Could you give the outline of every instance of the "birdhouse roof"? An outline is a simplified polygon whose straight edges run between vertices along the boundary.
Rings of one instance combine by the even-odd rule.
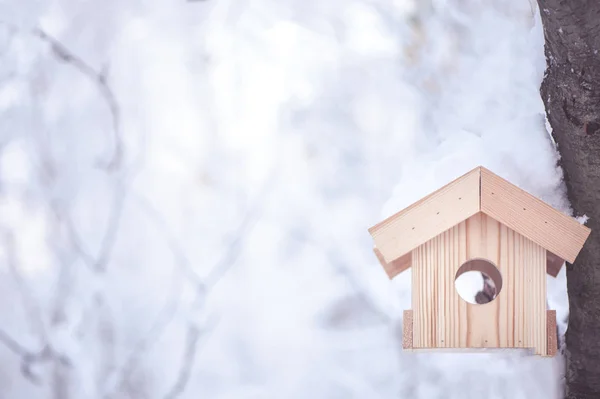
[[[563,213],[483,167],[478,167],[370,228],[369,232],[374,239],[375,252],[390,278],[411,266],[411,251],[438,235],[479,212],[482,212],[548,250],[548,273],[556,276],[565,260],[573,263],[590,233],[590,229]]]

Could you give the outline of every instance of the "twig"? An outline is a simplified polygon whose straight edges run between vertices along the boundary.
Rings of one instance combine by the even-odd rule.
[[[258,221],[263,202],[272,181],[271,177],[262,189],[260,194],[241,224],[233,233],[228,249],[234,248],[224,254],[210,271],[207,278],[203,280],[193,269],[192,265],[184,251],[178,244],[165,219],[149,200],[139,194],[131,193],[130,197],[134,199],[151,222],[155,225],[156,229],[164,238],[172,254],[179,269],[196,287],[196,306],[202,306],[209,290],[222,278],[235,262],[241,251],[243,238]],[[178,299],[174,302],[170,300],[164,306],[149,331],[134,347],[121,368],[121,374],[117,382],[111,385],[104,397],[111,398],[117,393],[123,383],[134,369],[140,353],[149,349],[158,339],[166,328],[173,320],[179,303]],[[197,350],[197,342],[203,330],[190,323],[186,335],[186,347],[180,372],[176,381],[165,398],[172,399],[178,396],[184,391],[189,379],[194,357]]]
[[[58,272],[58,276],[55,289],[54,302],[51,312],[50,321],[50,326],[54,327],[64,322],[66,318],[65,311],[65,304],[71,292],[72,287],[71,287],[69,279],[70,275],[70,271],[73,265],[73,259],[78,255],[71,253],[72,259],[67,260],[59,255],[56,260],[59,264],[60,269]]]
[[[41,379],[32,371],[34,364],[52,360],[58,361],[61,365],[69,367],[71,366],[71,362],[67,357],[56,352],[47,344],[38,352],[34,352],[29,350],[19,343],[13,338],[8,335],[5,331],[0,330],[0,342],[2,344],[21,358],[21,363],[20,370],[24,377],[32,383],[37,385],[41,385]]]
[[[174,318],[178,307],[181,294],[181,287],[174,283],[171,291],[165,304],[158,314],[154,322],[145,336],[136,343],[120,369],[118,380],[108,386],[110,387],[104,397],[109,398],[113,396],[135,368],[141,353],[150,349]],[[141,206],[138,209],[142,210],[149,220],[155,225],[157,232],[163,236],[174,258],[179,270],[195,285],[200,293],[205,290],[204,284],[200,277],[195,273],[187,256],[177,242],[174,236],[171,232],[164,218],[152,204],[145,197],[131,193],[131,197]]]
[[[182,361],[177,378],[173,386],[164,397],[164,399],[174,399],[183,393],[189,381],[195,358],[196,352],[198,348],[198,341],[201,335],[200,329],[194,325],[189,325],[186,337],[186,342]]]
[[[351,263],[351,259],[346,259],[346,255],[340,251],[334,250],[329,250],[323,247],[323,244],[309,237],[302,240],[308,242],[322,249],[330,263],[336,272],[343,276],[349,284],[351,289],[355,292],[357,298],[361,301],[384,323],[390,322],[392,318],[384,311],[377,304],[368,294],[366,290],[355,275],[352,270],[348,265]],[[341,248],[344,246],[334,242],[333,245],[334,248]]]
[[[105,394],[105,398],[111,398],[135,368],[141,353],[149,350],[160,337],[166,328],[174,319],[179,303],[181,289],[177,284],[173,284],[171,292],[168,296],[167,302],[163,306],[149,330],[147,334],[136,343],[124,362],[122,367],[120,367],[120,376],[117,381],[111,384],[107,394]],[[139,206],[139,208],[155,226],[157,232],[162,235],[166,242],[178,268],[197,288],[200,291],[205,291],[204,283],[199,275],[194,271],[188,258],[170,230],[164,218],[156,208],[145,197],[132,193],[131,198],[135,200]]]
[[[120,225],[124,201],[126,193],[123,187],[119,186],[116,190],[111,209],[111,212],[108,219],[108,225],[103,238],[97,258],[96,257],[95,269],[100,272],[104,272],[108,263],[112,250],[116,242],[117,233]]]
[[[204,329],[201,329],[193,323],[189,323],[186,335],[186,343],[184,347],[183,357],[176,380],[171,388],[164,397],[164,399],[175,399],[182,394],[185,390],[189,381],[194,364],[194,360],[199,349],[199,340],[202,336],[206,337],[202,343],[206,342],[207,335],[213,332],[217,323],[216,322],[215,318],[213,318]]]
[[[69,50],[63,44],[40,28],[33,28],[32,34],[42,40],[49,44],[52,51],[56,58],[72,66],[90,79],[96,85],[107,104],[112,118],[112,122],[114,146],[113,154],[109,161],[105,163],[104,167],[109,170],[114,170],[120,165],[123,152],[123,148],[121,128],[121,117],[120,108],[112,90],[107,83],[105,74],[101,72],[96,71],[79,57]]]
[[[335,253],[326,250],[329,259],[332,265],[340,275],[344,276],[352,289],[356,294],[358,299],[362,301],[383,323],[387,323],[391,321],[391,317],[381,309],[372,298],[368,295],[366,290],[357,278],[350,267],[348,267],[348,263],[344,260],[337,262]],[[337,247],[341,249],[341,246]]]
[[[38,385],[41,384],[41,379],[33,373],[32,369],[34,364],[49,361],[56,361],[62,366],[67,367],[71,367],[72,365],[69,359],[65,356],[54,351],[51,346],[47,344],[37,353],[29,353],[22,357],[21,367],[21,371],[24,376],[33,383]]]
[[[30,320],[41,337],[42,342],[44,342],[43,347],[40,351],[36,352],[27,349],[12,338],[5,332],[0,330],[0,341],[8,348],[21,357],[21,373],[31,382],[35,384],[41,384],[39,377],[31,370],[34,364],[51,360],[57,361],[61,364],[67,366],[71,365],[70,360],[65,356],[55,351],[49,343],[43,319],[39,308],[29,293],[25,283],[22,278],[17,266],[17,260],[14,245],[14,235],[10,232],[4,232],[4,240],[6,248],[9,268],[18,287]]]
[[[153,223],[158,233],[162,235],[169,249],[175,260],[176,264],[184,275],[198,287],[203,286],[204,282],[200,276],[194,270],[188,257],[178,243],[168,224],[163,216],[149,200],[141,195],[132,192],[131,198],[135,200],[139,206],[139,210],[143,211],[148,218],[149,221]]]
[[[107,223],[107,227],[103,236],[100,248],[96,257],[92,256],[89,251],[84,246],[67,211],[62,208],[59,204],[55,202],[50,205],[58,220],[63,222],[67,230],[71,243],[84,262],[95,272],[100,273],[105,271],[113,248],[115,243],[118,230],[120,225],[123,207],[126,195],[125,189],[119,185],[116,190]]]
[[[248,235],[260,219],[262,211],[264,210],[264,203],[275,179],[275,173],[272,173],[270,177],[268,178],[247,212],[246,212],[242,222],[234,232],[230,236],[227,249],[209,272],[204,280],[208,291],[214,287],[231,268],[235,263],[241,253],[244,238]]]
[[[114,171],[119,167],[122,161],[123,151],[123,145],[121,127],[121,113],[119,104],[113,91],[106,81],[105,73],[96,71],[87,63],[71,51],[62,43],[39,27],[25,31],[34,37],[49,45],[53,55],[60,61],[70,65],[81,73],[91,81],[97,88],[107,105],[111,116],[114,146],[113,153],[108,161],[98,162],[102,167],[109,171]],[[24,30],[6,21],[0,21],[1,24],[16,32]]]
[[[9,349],[16,354],[22,357],[28,355],[30,351],[20,344],[14,339],[11,337],[4,331],[0,329],[0,342]]]
[[[108,381],[115,381],[108,384],[109,386],[104,396],[105,398],[109,398],[113,397],[135,369],[139,360],[141,354],[148,351],[162,335],[167,326],[171,323],[175,316],[178,307],[181,294],[181,287],[177,284],[173,284],[171,291],[166,302],[163,306],[149,330],[147,334],[143,337],[135,344],[123,364]]]
[[[198,286],[205,288],[197,291],[197,306],[202,306],[204,298],[208,291],[214,287],[231,268],[235,263],[241,253],[244,239],[260,219],[260,215],[264,207],[264,202],[275,176],[273,173],[265,184],[239,226],[232,234],[224,254],[210,271],[205,279],[205,283]],[[198,327],[190,323],[186,337],[186,345],[184,351],[184,356],[177,379],[172,387],[165,396],[164,399],[174,399],[183,393],[189,381],[196,353],[198,349],[197,344],[201,331]],[[213,331],[212,327],[209,331]]]

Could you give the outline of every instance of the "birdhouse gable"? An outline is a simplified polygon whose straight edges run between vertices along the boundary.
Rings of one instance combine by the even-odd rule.
[[[483,167],[477,167],[413,204],[370,228],[369,232],[373,238],[375,246],[375,253],[390,278],[412,266],[412,251],[435,237],[480,212],[492,218],[546,249],[548,255],[546,261],[548,273],[556,277],[565,260],[573,263],[590,233],[590,229],[530,194]]]

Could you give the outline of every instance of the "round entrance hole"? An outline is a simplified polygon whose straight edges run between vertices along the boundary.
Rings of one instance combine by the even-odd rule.
[[[493,301],[498,295],[502,288],[502,277],[500,272],[494,264],[484,259],[473,259],[464,263],[458,270],[455,277],[455,287],[460,297],[464,300],[472,304],[484,304]]]

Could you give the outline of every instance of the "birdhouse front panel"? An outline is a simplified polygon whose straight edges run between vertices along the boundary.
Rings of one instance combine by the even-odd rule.
[[[478,213],[416,248],[412,253],[412,320],[413,324],[412,348],[531,348],[539,355],[547,356],[546,281],[546,250],[528,239],[483,213]],[[455,278],[464,264],[470,270],[476,270],[493,275],[496,268],[496,288],[500,290],[491,302],[484,304],[471,304],[461,298],[456,289]]]

